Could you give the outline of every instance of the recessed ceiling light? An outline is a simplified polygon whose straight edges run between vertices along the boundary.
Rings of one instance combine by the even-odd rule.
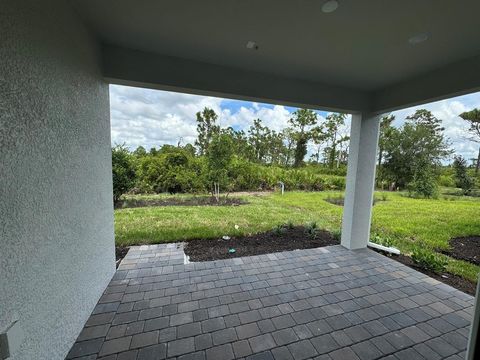
[[[256,42],[254,41],[248,41],[246,45],[246,48],[252,50],[258,50],[259,47],[258,46]]]
[[[409,44],[413,45],[417,45],[426,41],[429,37],[428,33],[420,33],[414,35],[408,39]]]
[[[339,6],[339,2],[336,0],[327,0],[322,6],[321,10],[325,13],[331,13],[335,11],[338,7]]]

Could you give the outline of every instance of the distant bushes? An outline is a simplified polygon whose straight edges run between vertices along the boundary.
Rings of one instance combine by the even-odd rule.
[[[277,186],[279,182],[283,182],[286,189],[291,190],[323,191],[326,190],[343,190],[345,187],[345,177],[332,175],[328,175],[316,173],[307,168],[295,169],[286,169],[278,167],[262,167],[258,168],[262,183],[266,189],[272,189]]]
[[[211,182],[209,175],[208,159],[204,156],[198,156],[188,147],[164,146],[159,150],[153,153],[135,152],[128,154],[123,146],[121,155],[129,157],[129,164],[132,164],[134,171],[129,170],[133,178],[133,189],[124,187],[121,189],[139,193],[201,193],[210,192]],[[322,191],[327,190],[344,190],[346,168],[330,169],[320,165],[310,165],[299,168],[289,168],[255,163],[238,156],[233,156],[226,169],[226,179],[221,188],[221,192],[272,190],[279,187],[279,182],[284,182],[286,190]],[[114,148],[113,164],[115,169],[121,169],[125,162],[117,163],[118,147]]]
[[[116,202],[120,199],[121,195],[131,190],[135,183],[136,176],[135,171],[135,167],[133,157],[129,152],[127,148],[123,146],[116,146],[112,148],[112,169],[113,191],[113,201]]]
[[[136,188],[137,192],[146,193],[193,193],[205,191],[206,177],[206,163],[204,158],[198,158],[184,149],[171,146],[153,155],[147,155],[137,158],[137,171]]]
[[[454,187],[456,186],[456,182],[454,177],[453,174],[443,174],[439,176],[438,185],[444,187]]]

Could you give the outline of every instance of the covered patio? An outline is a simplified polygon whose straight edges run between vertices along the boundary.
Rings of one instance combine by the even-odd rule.
[[[216,261],[186,263],[181,243],[135,247],[131,249],[102,296],[69,354],[68,359],[204,359],[208,360],[255,359],[331,359],[335,360],[360,359],[464,359],[473,305],[472,297],[371,250],[350,251],[340,246],[335,246]]]
[[[248,357],[353,359],[394,358],[458,358],[464,355],[474,299],[368,250],[380,115],[390,111],[480,90],[480,4],[479,0],[369,1],[347,0],[252,1],[220,0],[197,1],[109,0],[3,0],[0,9],[0,325],[0,359],[54,360],[68,357],[85,359],[174,358],[223,359]],[[176,248],[160,246],[133,249],[115,274],[115,265],[109,101],[109,83],[350,113],[352,117],[341,246],[185,266]],[[472,351],[477,343],[475,331],[471,337]]]

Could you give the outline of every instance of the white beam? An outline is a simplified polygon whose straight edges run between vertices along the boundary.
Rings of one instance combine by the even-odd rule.
[[[374,188],[376,159],[379,131],[380,116],[368,114],[353,114],[352,119],[348,163],[346,188],[342,227],[342,231],[341,244],[348,249],[353,249],[366,248],[368,243],[370,234],[371,214]]]
[[[370,104],[369,94],[364,91],[305,80],[283,77],[267,73],[263,73],[163,55],[134,50],[104,44],[102,52],[103,58],[103,72],[106,79],[111,83],[204,95],[272,103],[316,109],[345,112],[353,112],[368,111]]]

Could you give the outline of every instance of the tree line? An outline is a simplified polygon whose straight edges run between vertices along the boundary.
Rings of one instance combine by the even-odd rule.
[[[347,153],[346,148],[349,138],[345,132],[345,126],[346,114],[329,114],[323,122],[319,122],[319,117],[317,113],[308,109],[297,109],[289,120],[289,127],[279,132],[274,130],[263,124],[262,119],[255,119],[247,131],[233,129],[232,127],[222,128],[218,125],[218,116],[212,109],[206,108],[196,114],[198,136],[195,142],[196,151],[199,156],[207,155],[210,144],[217,137],[222,136],[230,139],[235,154],[246,160],[260,164],[299,167],[303,166],[307,151],[307,145],[310,141],[315,149],[310,158],[310,162],[320,163],[321,161],[330,168],[337,167],[346,162]]]
[[[459,155],[454,155],[454,151],[451,147],[451,142],[445,134],[445,129],[442,125],[442,120],[435,117],[429,110],[421,109],[406,117],[404,124],[400,127],[394,127],[392,124],[396,118],[392,115],[386,115],[381,118],[378,152],[377,179],[377,186],[381,188],[400,189],[407,189],[410,193],[426,197],[435,197],[438,193],[440,176],[450,168],[454,171],[451,185],[461,188],[464,194],[468,195],[476,187],[480,158],[480,152],[477,160],[474,174],[469,173],[466,159]],[[461,117],[470,123],[469,133],[480,143],[480,119],[478,109],[472,112],[459,114]],[[454,160],[452,166],[442,167],[442,162],[452,156]]]
[[[219,125],[218,116],[213,109],[206,108],[196,114],[197,138],[193,144],[166,145],[148,150],[141,146],[133,151],[122,145],[112,147],[112,160],[114,191],[114,201],[127,191],[150,193],[209,192],[218,197],[220,192],[272,189],[282,181],[288,189],[313,190],[340,190],[344,189],[349,138],[346,127],[346,114],[331,113],[323,121],[313,110],[299,109],[292,113],[288,127],[280,132],[271,129],[258,119],[245,131]],[[453,153],[441,120],[436,118],[430,111],[422,109],[409,116],[401,127],[393,127],[394,115],[386,115],[381,120],[379,141],[377,175],[377,186],[381,188],[404,189],[422,196],[431,197],[436,195],[443,161]],[[456,156],[453,168],[464,180],[455,180],[458,187],[473,189],[476,180],[468,173],[465,159]],[[477,117],[472,123],[472,133],[478,132],[478,113],[470,114],[464,113],[462,118]],[[309,146],[311,155],[306,160]]]

